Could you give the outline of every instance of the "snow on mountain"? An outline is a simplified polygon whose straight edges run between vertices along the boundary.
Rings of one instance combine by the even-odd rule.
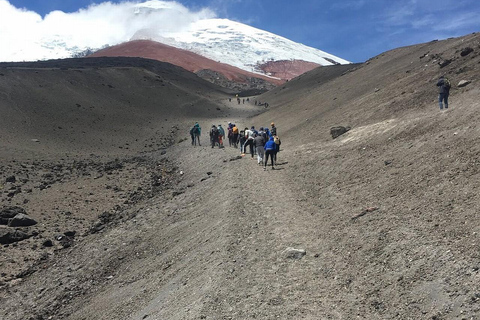
[[[257,66],[270,61],[287,60],[301,60],[318,63],[319,65],[346,64],[350,62],[317,49],[300,44],[269,32],[254,28],[244,24],[226,19],[206,19],[191,23],[188,27],[177,31],[162,32],[162,30],[141,30],[134,35],[133,39],[149,39],[194,52],[220,62],[229,64],[251,72],[261,72]]]
[[[350,62],[317,49],[297,43],[280,36],[232,20],[212,18],[215,14],[207,9],[194,13],[175,2],[152,0],[141,3],[127,2],[120,4],[106,3],[70,14],[55,11],[42,18],[34,14],[28,29],[24,28],[27,32],[13,36],[3,35],[9,44],[0,49],[0,61],[38,60],[64,58],[79,55],[90,49],[100,49],[108,45],[114,45],[131,40],[151,40],[196,53],[216,61],[234,66],[250,72],[265,74],[265,64],[276,61],[303,61],[320,65],[345,64]],[[11,6],[7,8],[16,14],[27,14]],[[13,19],[10,23],[18,20]]]

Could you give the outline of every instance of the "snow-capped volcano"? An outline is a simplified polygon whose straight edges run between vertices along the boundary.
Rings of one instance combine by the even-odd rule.
[[[259,65],[272,61],[285,60],[300,60],[314,62],[320,65],[346,64],[350,62],[317,49],[297,43],[280,36],[233,21],[226,19],[205,19],[190,24],[187,28],[178,31],[162,32],[162,30],[140,30],[131,39],[149,39],[194,52],[216,61],[229,64],[251,72],[262,72],[258,69]]]
[[[350,62],[320,50],[297,43],[283,37],[237,22],[226,19],[201,19],[190,23],[179,29],[173,30],[165,30],[161,26],[137,31],[131,40],[144,39],[153,40],[179,48],[191,51],[209,58],[213,60],[232,65],[251,72],[258,72],[263,73],[258,66],[270,61],[289,60],[301,60],[316,63],[320,65],[346,64]],[[137,14],[153,14],[167,9],[164,2],[158,1],[149,1],[138,5],[134,9]]]
[[[297,43],[280,36],[234,21],[216,18],[215,13],[208,9],[193,12],[177,2],[153,0],[141,3],[127,2],[116,4],[109,2],[91,6],[74,13],[52,12],[43,18],[33,12],[25,12],[6,3],[1,17],[13,17],[8,22],[11,26],[8,31],[24,32],[24,34],[10,34],[2,31],[0,38],[2,45],[0,51],[0,61],[42,60],[47,59],[65,58],[80,54],[90,49],[95,50],[133,40],[151,40],[196,53],[213,60],[240,68],[247,71],[275,76],[275,72],[266,71],[262,66],[269,64],[269,69],[274,61],[301,61],[318,65],[347,64],[348,61],[314,48]],[[15,28],[15,22],[22,20],[22,28]],[[14,15],[23,15],[17,19]],[[9,44],[4,46],[4,40]]]

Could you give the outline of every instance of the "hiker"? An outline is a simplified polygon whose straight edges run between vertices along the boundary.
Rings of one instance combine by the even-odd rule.
[[[264,152],[264,146],[266,142],[264,135],[260,134],[258,134],[254,139],[254,143],[256,147],[257,157],[257,162],[259,165],[263,164]]]
[[[194,145],[195,138],[194,135],[195,126],[192,126],[189,132],[190,132],[191,140],[191,144]]]
[[[270,132],[272,136],[278,135],[277,134],[277,127],[276,129],[275,125],[273,121],[271,124],[271,127]]]
[[[274,160],[275,165],[277,165],[277,154],[279,153],[280,149],[281,141],[279,137],[277,136],[272,137],[274,138],[275,145]]]
[[[245,153],[244,150],[244,145],[246,141],[245,132],[245,130],[241,130],[238,136],[238,138],[237,142],[240,146],[240,150],[242,155]],[[249,129],[247,128],[246,128],[244,129]]]
[[[215,125],[212,125],[212,127],[210,131],[210,133],[211,147],[214,148],[216,144],[219,144],[219,148],[220,147],[219,140],[219,131]]]
[[[227,136],[228,138],[230,148],[233,144],[233,126],[229,121],[227,129]]]
[[[198,145],[201,146],[200,142],[201,128],[198,123],[199,122],[196,122],[193,128],[193,132],[194,138],[193,137],[194,143],[192,144],[196,145],[198,140]]]
[[[225,134],[225,132],[221,124],[218,125],[219,137],[219,145],[222,149],[223,147],[223,141]]]
[[[271,162],[272,170],[274,170],[274,155],[276,147],[273,137],[270,137],[269,142],[268,140],[264,146],[265,153],[264,170],[266,170],[267,164],[269,158],[270,156]]]
[[[250,148],[251,157],[253,160],[254,154],[254,140],[255,134],[253,130],[254,130],[254,126],[251,126],[253,127],[249,130],[248,128],[245,128],[245,138],[246,140],[243,149],[246,154],[246,150],[247,144]]]
[[[232,139],[234,148],[237,148],[238,146],[238,142],[239,134],[238,127],[234,124],[233,123],[232,132],[233,136]]]
[[[266,126],[264,129],[264,130],[266,134],[266,140],[268,141],[269,138],[273,136],[270,131]]]
[[[439,100],[439,106],[440,110],[443,110],[443,101],[445,105],[445,109],[448,109],[448,102],[449,92],[451,85],[449,80],[443,75],[442,75],[437,82],[437,87],[439,87],[439,97],[438,102]]]

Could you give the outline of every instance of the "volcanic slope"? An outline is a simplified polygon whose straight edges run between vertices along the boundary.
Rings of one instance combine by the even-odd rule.
[[[264,75],[250,72],[222,63],[206,58],[193,52],[169,46],[158,42],[147,40],[134,40],[100,50],[88,56],[91,57],[117,57],[122,56],[147,58],[170,63],[181,67],[198,75],[208,81],[227,88],[235,89],[238,91],[255,88],[264,90],[271,89],[285,81],[276,78],[268,77]]]
[[[259,97],[251,97],[270,104],[263,114],[251,117],[256,106],[220,102],[239,112],[252,110],[242,118],[234,119],[240,126],[263,126],[275,121],[282,143],[276,170],[263,170],[248,154],[238,160],[239,151],[231,148],[192,147],[188,140],[167,148],[165,155],[155,151],[148,155],[154,162],[165,158],[175,163],[175,183],[169,188],[124,210],[123,215],[134,217],[78,239],[70,249],[56,251],[22,280],[2,286],[2,316],[6,319],[20,319],[38,316],[65,319],[432,319],[477,319],[480,312],[479,192],[479,89],[480,35],[473,35],[392,50],[350,69],[340,66],[316,69]],[[449,110],[440,112],[437,105],[436,80],[445,72],[453,84]],[[338,125],[350,126],[352,130],[333,140],[330,136],[330,128]],[[290,248],[304,249],[306,254],[293,256]],[[219,117],[204,121],[215,122],[232,120]],[[467,86],[457,87],[461,79],[471,81]],[[181,130],[187,138],[187,125]]]
[[[221,110],[214,101],[226,98],[226,92],[191,73],[173,65],[152,60],[136,58],[90,58],[88,59],[76,59],[54,60],[32,63],[1,63],[0,87],[1,97],[0,101],[2,137],[1,142],[4,158],[10,154],[18,156],[17,151],[24,151],[66,154],[104,154],[127,153],[131,154],[159,149],[160,144],[157,138],[164,136],[172,130],[177,130],[178,125],[204,118],[210,118],[220,114],[228,114],[228,110]]]

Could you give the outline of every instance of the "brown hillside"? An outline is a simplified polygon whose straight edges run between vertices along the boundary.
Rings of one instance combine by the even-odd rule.
[[[69,155],[80,149],[72,160],[50,148],[25,156],[33,143],[19,138],[13,147],[2,148],[2,204],[19,206],[40,223],[31,227],[17,227],[29,238],[1,246],[0,318],[9,319],[433,319],[477,319],[480,313],[479,194],[480,157],[479,116],[480,34],[472,34],[464,37],[406,47],[386,52],[360,65],[323,67],[315,69],[261,96],[250,97],[250,103],[237,104],[211,84],[175,69],[120,67],[82,69],[83,81],[76,77],[78,67],[65,69],[0,66],[0,108],[8,113],[0,128],[1,136],[31,136],[28,126],[18,127],[19,119],[29,119],[32,127],[52,107],[62,126],[82,119],[60,111],[81,96],[114,114],[122,94],[138,107],[121,106],[119,116],[97,127],[97,135],[113,140],[128,142],[130,149],[91,151],[104,144],[92,134],[90,143],[75,139],[60,149]],[[207,132],[210,125],[234,121],[241,127],[264,126],[274,120],[282,142],[275,169],[263,169],[249,154],[242,157],[238,149],[209,147]],[[449,111],[439,111],[436,82],[440,74],[446,74],[452,81]],[[196,119],[202,124],[202,146],[191,146],[188,130]],[[351,126],[351,130],[334,140],[330,136],[331,126]],[[149,81],[159,76],[171,84],[166,91]],[[58,133],[49,130],[37,144],[60,138]],[[84,119],[97,120],[96,108],[83,110]],[[149,107],[151,98],[164,101],[159,108]],[[146,137],[160,149],[144,147]],[[253,105],[254,101],[269,102],[268,108]],[[112,84],[118,91],[104,90],[102,84]],[[465,79],[471,83],[461,88],[456,84]],[[12,227],[0,226],[0,232],[12,231]],[[161,120],[168,113],[168,128]],[[79,125],[76,136],[83,134]]]
[[[189,71],[196,73],[205,70],[209,70],[218,73],[229,81],[236,83],[248,84],[250,85],[242,88],[244,89],[257,88],[258,86],[265,87],[269,89],[273,87],[272,85],[266,85],[265,82],[275,85],[283,83],[284,81],[248,72],[236,67],[215,61],[186,50],[180,49],[157,42],[148,40],[134,40],[100,50],[88,57],[116,57],[118,56],[147,58],[170,63],[181,67]],[[209,81],[229,87],[233,85],[219,81],[218,77],[204,77]],[[256,83],[260,79],[261,83]]]

